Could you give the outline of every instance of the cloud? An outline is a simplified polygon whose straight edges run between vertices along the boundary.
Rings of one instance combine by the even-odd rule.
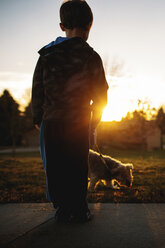
[[[28,84],[30,87],[32,80],[32,74],[23,73],[15,72],[0,72],[0,88],[7,84],[12,87],[17,87],[16,84],[18,83],[19,85],[19,87],[23,87],[23,83]],[[22,83],[21,86],[19,83]]]

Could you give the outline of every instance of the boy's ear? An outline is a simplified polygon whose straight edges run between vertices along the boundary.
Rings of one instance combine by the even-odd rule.
[[[66,31],[66,30],[62,23],[59,24],[62,31]]]
[[[91,28],[93,23],[92,22],[87,25],[87,29],[89,32]]]

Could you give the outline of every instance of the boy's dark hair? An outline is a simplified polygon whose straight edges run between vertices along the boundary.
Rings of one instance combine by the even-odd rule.
[[[69,29],[78,28],[86,29],[86,28],[89,24],[93,22],[93,15],[91,9],[87,3],[85,2],[87,1],[75,0],[70,0],[68,1],[63,3],[60,9],[60,16],[61,22],[65,28]]]

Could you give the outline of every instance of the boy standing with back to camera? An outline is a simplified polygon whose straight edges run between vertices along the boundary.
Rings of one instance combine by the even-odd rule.
[[[95,130],[101,118],[103,110],[107,102],[107,92],[108,86],[106,80],[101,58],[86,42],[93,20],[93,15],[89,6],[86,1],[76,0],[65,1],[60,8],[61,29],[66,33],[66,37],[58,37],[56,40],[45,46],[39,52],[40,56],[36,66],[33,78],[32,97],[32,103],[33,121],[38,130],[42,124],[44,136],[44,144],[46,160],[46,174],[47,178],[49,195],[51,201],[57,209],[55,215],[56,222],[81,221],[89,221],[91,217],[87,202],[88,170],[89,134],[89,123],[91,126],[91,130]]]

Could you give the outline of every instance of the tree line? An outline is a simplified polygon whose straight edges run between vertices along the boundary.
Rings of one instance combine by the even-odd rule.
[[[12,96],[8,90],[4,90],[3,94],[0,97],[0,146],[18,146],[22,145],[22,141],[23,135],[34,128],[32,120],[31,102],[30,104],[29,102],[23,113],[19,109],[19,105]],[[150,121],[155,121],[157,125],[160,129],[162,135],[165,135],[165,113],[163,107],[161,107],[157,110],[155,109],[151,109],[149,104],[145,105],[147,104],[139,100],[139,104],[140,108],[132,113],[127,112],[127,116],[122,119],[120,123],[124,124],[130,121],[130,120],[134,120],[134,128],[137,132],[137,130],[143,130],[145,121],[149,118]]]
[[[34,128],[32,121],[31,103],[28,104],[23,113],[19,109],[19,105],[12,96],[8,90],[4,90],[4,91],[0,98],[0,146],[18,146],[22,144],[22,138],[24,134],[25,133]]]
[[[113,147],[119,149],[137,149],[135,150],[163,149],[165,143],[164,139],[165,135],[165,113],[163,107],[160,107],[157,111],[155,108],[151,108],[150,104],[147,103],[147,109],[144,103],[139,100],[141,103],[141,108],[136,109],[132,112],[128,112],[126,116],[122,118],[120,122],[115,121],[111,122],[100,123],[98,130],[98,142],[101,147]]]

